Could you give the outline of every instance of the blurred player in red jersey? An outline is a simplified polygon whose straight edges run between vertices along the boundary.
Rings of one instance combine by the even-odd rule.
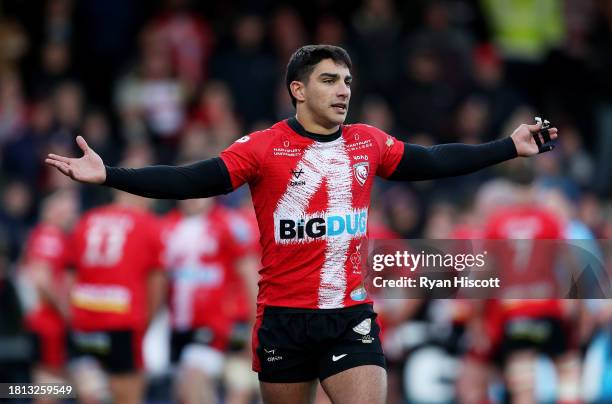
[[[227,402],[236,404],[249,401],[253,385],[248,365],[233,355],[228,363],[230,351],[246,348],[243,330],[247,329],[254,310],[259,260],[253,249],[257,233],[241,215],[220,206],[211,199],[193,199],[179,202],[180,209],[169,213],[164,221],[162,233],[165,245],[164,260],[170,280],[169,308],[172,329],[171,338],[171,362],[178,366],[175,382],[179,399],[184,403],[216,402],[217,382],[221,377],[226,366],[230,364],[233,370],[226,380]]]
[[[554,361],[558,376],[556,403],[574,403],[579,401],[579,362],[577,352],[577,309],[573,301],[559,299],[560,291],[555,271],[566,253],[560,244],[552,241],[564,239],[563,225],[558,218],[538,204],[529,175],[522,175],[513,194],[507,197],[506,206],[501,206],[488,217],[484,230],[484,239],[493,240],[488,247],[490,258],[494,260],[502,285],[500,295],[509,299],[488,301],[484,311],[484,325],[490,341],[488,352],[490,358],[502,364],[505,382],[512,402],[519,403],[536,402],[535,389],[535,367],[537,355],[544,354]],[[521,173],[526,174],[530,170],[522,168]]]
[[[148,292],[157,290],[160,277],[162,246],[158,219],[148,211],[148,200],[127,193],[117,192],[114,203],[93,209],[85,214],[75,226],[72,242],[73,258],[76,271],[74,284],[71,291],[72,327],[71,343],[74,349],[73,376],[77,385],[78,397],[85,402],[100,402],[96,391],[91,391],[89,387],[93,381],[86,378],[90,373],[82,358],[95,358],[107,374],[113,402],[122,403],[142,403],[144,387],[142,348],[142,340],[151,316],[159,304],[155,295]]]
[[[64,374],[67,357],[67,330],[66,319],[68,312],[68,286],[66,269],[68,254],[68,234],[77,217],[78,211],[77,195],[71,190],[60,190],[46,198],[42,204],[40,222],[31,232],[24,250],[20,267],[20,271],[26,282],[34,287],[31,304],[26,316],[26,324],[36,337],[39,355],[32,379],[36,383],[50,383],[63,381],[66,375]]]
[[[375,176],[398,181],[424,180],[466,174],[520,156],[532,156],[550,148],[539,147],[534,138],[541,136],[542,125],[520,125],[509,137],[480,145],[450,144],[425,147],[405,143],[378,129],[364,124],[344,125],[351,96],[351,59],[344,49],[329,45],[308,45],[296,50],[288,63],[285,80],[287,90],[296,109],[296,116],[277,123],[271,127],[240,138],[218,157],[179,167],[155,166],[134,170],[104,166],[102,159],[78,136],[77,141],[85,155],[78,159],[50,154],[45,161],[71,178],[87,183],[102,184],[147,197],[174,199],[201,198],[230,192],[244,184],[249,184],[261,235],[262,263],[259,286],[257,319],[253,332],[253,369],[258,372],[263,399],[267,403],[310,402],[318,379],[333,402],[341,403],[384,403],[386,396],[386,366],[371,300],[367,295],[362,271],[354,269],[350,258],[366,240],[369,203]],[[550,128],[548,141],[557,137],[557,128]]]

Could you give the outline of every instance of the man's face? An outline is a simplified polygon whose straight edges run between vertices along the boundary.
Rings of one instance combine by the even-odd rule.
[[[342,124],[346,119],[351,93],[351,86],[352,77],[348,68],[343,64],[337,64],[331,59],[324,59],[316,65],[303,87],[304,105],[310,112],[314,120],[319,124],[325,127],[331,127]]]

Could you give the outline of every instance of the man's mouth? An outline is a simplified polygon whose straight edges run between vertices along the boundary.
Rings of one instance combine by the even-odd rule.
[[[336,103],[331,105],[338,113],[345,113],[347,109],[347,104],[345,103]]]

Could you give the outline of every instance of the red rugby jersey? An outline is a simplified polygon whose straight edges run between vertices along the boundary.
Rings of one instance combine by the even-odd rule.
[[[359,252],[367,235],[367,219],[374,176],[389,177],[403,156],[404,145],[391,136],[369,125],[359,124],[342,126],[341,136],[315,139],[298,133],[285,120],[268,129],[253,133],[238,140],[220,155],[228,169],[233,187],[249,184],[260,231],[263,256],[258,304],[265,305],[304,308],[337,308],[369,302],[363,283],[362,268],[351,263],[350,256]]]
[[[42,262],[46,264],[51,272],[49,277],[54,290],[58,297],[67,292],[65,270],[67,264],[68,238],[60,228],[44,223],[35,227],[30,234],[24,250],[23,259],[21,268],[25,271],[31,270],[30,265],[35,262]],[[28,328],[43,338],[42,355],[42,361],[47,365],[60,368],[65,362],[65,350],[57,347],[63,347],[63,337],[66,331],[66,323],[61,313],[42,296],[38,296],[37,302],[28,312],[25,319]],[[60,340],[59,344],[49,344],[48,340]]]
[[[485,227],[485,238],[495,240],[507,240],[506,244],[496,244],[488,250],[493,250],[500,273],[500,279],[504,289],[503,296],[518,298],[500,301],[500,306],[506,317],[523,316],[539,316],[546,315],[559,317],[563,315],[563,308],[560,300],[550,298],[555,297],[558,292],[555,280],[555,266],[560,252],[557,243],[545,242],[539,243],[535,240],[558,240],[563,238],[563,231],[561,223],[553,214],[539,207],[520,205],[499,210],[490,217]],[[520,300],[520,292],[530,288],[527,292],[532,300]],[[532,297],[540,292],[543,299],[536,300]]]
[[[72,244],[74,264],[76,271],[76,281],[71,294],[72,310],[72,324],[75,329],[84,331],[93,330],[140,329],[146,325],[147,317],[147,279],[151,270],[161,268],[161,258],[162,246],[158,219],[147,211],[113,204],[93,209],[84,215],[75,227]]]
[[[172,327],[176,329],[191,329],[204,326],[210,327],[223,337],[228,335],[234,322],[248,317],[247,307],[239,307],[246,299],[243,283],[236,272],[234,264],[250,250],[255,237],[251,230],[248,222],[224,208],[216,207],[209,212],[186,217],[176,210],[165,218],[163,237],[165,246],[164,261],[171,281],[169,303]]]

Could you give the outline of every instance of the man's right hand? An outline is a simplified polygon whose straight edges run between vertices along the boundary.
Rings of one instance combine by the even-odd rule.
[[[91,150],[82,136],[77,136],[76,141],[84,154],[81,158],[72,158],[51,154],[45,159],[45,163],[56,168],[65,175],[75,180],[86,183],[95,184],[102,184],[106,179],[106,170],[103,162],[100,156],[92,149]]]

